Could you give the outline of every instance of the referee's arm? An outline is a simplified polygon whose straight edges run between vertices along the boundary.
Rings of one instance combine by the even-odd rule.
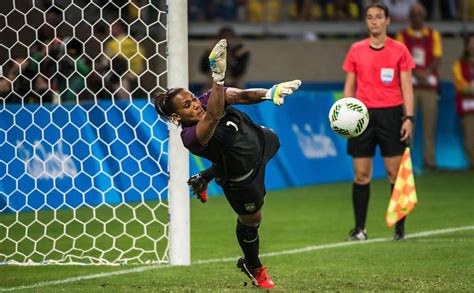
[[[413,71],[410,70],[406,71],[401,71],[400,76],[401,82],[401,86],[403,101],[404,102],[405,114],[407,116],[413,116],[414,114],[414,99],[412,81],[412,72]]]
[[[354,72],[348,72],[346,75],[346,77],[344,87],[344,97],[355,97],[355,92],[356,76]]]
[[[406,71],[401,71],[400,74],[401,87],[404,107],[405,112],[405,116],[409,116],[413,117],[414,113],[414,99],[412,81],[412,73],[411,69]],[[401,141],[404,141],[412,137],[413,123],[411,119],[405,119],[402,125],[401,130]]]

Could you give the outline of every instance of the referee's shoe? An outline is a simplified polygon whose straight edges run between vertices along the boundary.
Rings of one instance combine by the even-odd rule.
[[[266,267],[264,266],[254,269],[250,269],[246,263],[244,257],[240,257],[242,258],[239,258],[237,263],[237,267],[249,277],[252,282],[253,285],[262,288],[268,289],[272,289],[276,286],[268,275],[266,271]]]
[[[350,241],[363,241],[368,239],[366,232],[366,230],[362,229],[356,227],[350,231],[347,240]]]
[[[402,225],[398,226],[398,224],[395,229],[395,234],[394,232],[393,240],[398,241],[406,240],[405,239],[405,235],[404,226]]]

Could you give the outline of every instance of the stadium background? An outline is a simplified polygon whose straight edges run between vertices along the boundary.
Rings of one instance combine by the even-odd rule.
[[[326,122],[327,111],[334,100],[339,97],[344,75],[340,67],[351,42],[364,35],[359,20],[338,25],[330,22],[291,23],[275,24],[269,23],[248,25],[241,23],[231,24],[245,37],[244,42],[251,50],[252,56],[246,80],[248,86],[268,87],[277,81],[298,78],[306,82],[301,91],[277,111],[269,104],[246,109],[258,121],[277,130],[286,145],[270,168],[270,187],[276,190],[267,204],[265,227],[262,232],[267,240],[262,247],[263,252],[280,251],[317,244],[335,243],[341,240],[351,225],[351,216],[348,199],[351,171],[350,161],[345,152],[345,141],[330,132]],[[457,232],[428,242],[412,240],[407,242],[402,253],[397,254],[395,244],[388,243],[372,248],[331,253],[325,258],[315,253],[291,257],[281,257],[269,262],[282,289],[296,290],[333,289],[349,290],[400,289],[397,284],[403,282],[408,289],[416,290],[425,289],[472,290],[472,255],[467,251],[472,242],[472,232]],[[432,23],[444,31],[444,54],[441,72],[443,83],[438,130],[438,167],[454,172],[424,174],[420,166],[420,134],[414,149],[414,160],[419,163],[416,171],[418,186],[423,196],[422,203],[424,207],[415,212],[410,232],[462,226],[472,223],[470,185],[472,174],[464,171],[466,163],[462,150],[458,118],[455,114],[450,69],[453,60],[460,55],[462,44],[460,32],[468,30],[472,23],[452,20]],[[178,269],[170,270],[170,275],[152,272],[133,279],[116,277],[110,282],[98,280],[78,282],[77,290],[111,288],[126,290],[140,285],[147,289],[193,290],[198,287],[209,290],[225,287],[239,290],[242,278],[225,263],[228,256],[240,253],[234,248],[233,229],[225,223],[233,223],[231,212],[223,198],[213,198],[204,208],[200,203],[192,202],[193,224],[192,238],[193,262],[204,263],[185,272]],[[76,273],[60,268],[28,268],[1,266],[0,270],[5,280],[4,286],[16,287],[31,284],[65,290],[59,285],[47,281],[67,278],[74,275],[120,271],[113,268],[77,268]],[[212,37],[223,23],[207,22],[190,24],[189,63],[190,88],[198,90],[206,77],[197,71],[199,57],[214,41]],[[379,196],[373,203],[374,214],[369,220],[371,238],[389,235],[382,222],[386,199]],[[321,32],[337,30],[333,36],[327,35],[316,41],[310,42],[282,35],[281,31],[296,32],[303,27],[309,31]],[[385,180],[374,182],[374,193],[385,194],[388,188]],[[151,91],[155,86],[153,76],[147,75],[143,81]],[[203,162],[193,158],[192,173],[202,167]],[[320,146],[328,144],[328,138],[334,144],[337,154]],[[294,240],[283,239],[282,230],[294,232]],[[384,177],[379,158],[376,167],[376,178]],[[313,185],[313,183],[344,181],[334,185]],[[308,142],[307,157],[299,142]],[[222,275],[215,272],[215,267],[230,277],[222,281]],[[288,186],[310,185],[302,189],[286,189]],[[381,259],[381,264],[375,264],[368,256]],[[7,55],[5,47],[0,47],[2,59]],[[138,113],[130,113],[127,119],[139,117]],[[152,63],[162,70],[162,64],[157,60]],[[397,23],[392,28],[402,27],[404,23]],[[90,204],[99,204],[103,202],[91,200]],[[349,36],[343,34],[351,27]],[[394,264],[388,269],[386,263]],[[417,134],[421,131],[417,123]],[[110,203],[117,203],[113,197]],[[357,267],[366,270],[352,270]],[[303,113],[296,117],[295,112]]]
[[[267,181],[270,189],[352,179],[352,164],[345,152],[345,140],[332,133],[326,121],[330,103],[340,96],[343,87],[344,73],[341,67],[346,54],[355,38],[342,39],[335,37],[316,41],[269,39],[262,40],[244,39],[243,42],[252,55],[248,71],[245,77],[247,87],[270,87],[275,81],[298,79],[303,80],[302,90],[286,100],[285,106],[279,108],[277,114],[267,105],[246,106],[245,110],[255,119],[262,124],[277,130],[282,141],[282,151],[275,157],[279,164],[271,164],[270,169],[281,176],[268,176]],[[463,149],[460,121],[455,111],[454,90],[452,79],[452,63],[460,57],[463,42],[461,36],[443,37],[443,55],[440,68],[441,83],[436,143],[436,163],[438,168],[444,170],[461,170],[467,168],[468,164]],[[208,77],[199,71],[200,58],[209,49],[209,40],[190,39],[189,48],[189,64],[191,88],[198,92]],[[297,156],[304,153],[298,143],[302,136],[318,135],[332,141],[337,150],[334,157],[330,153],[312,156]],[[415,126],[416,135],[412,152],[415,171],[419,176],[423,171],[422,160],[422,148],[423,134],[420,120]],[[385,176],[382,160],[378,154],[375,162],[374,177],[379,178]],[[192,156],[192,170],[197,172],[200,159]],[[313,147],[324,152],[324,143],[313,141]],[[331,172],[315,175],[313,170],[320,170],[327,167]],[[302,132],[286,130],[298,124]],[[311,125],[311,131],[304,131],[305,123]],[[213,185],[211,189],[213,193],[220,190]],[[216,33],[219,26],[207,32]],[[271,118],[275,116],[283,119],[277,121]],[[401,23],[395,23],[395,26],[402,27]],[[239,23],[235,29],[239,31]]]
[[[284,107],[274,108],[267,103],[244,108],[258,123],[274,129],[279,133],[283,145],[274,162],[270,164],[267,185],[270,190],[320,183],[352,180],[352,162],[345,152],[345,141],[331,131],[327,122],[327,112],[333,102],[341,97],[344,75],[341,65],[353,41],[364,37],[364,23],[355,19],[361,14],[351,19],[322,19],[302,22],[289,19],[271,19],[247,23],[235,15],[225,14],[230,8],[211,1],[225,12],[213,20],[211,15],[209,21],[196,21],[190,13],[189,39],[189,88],[199,95],[209,76],[199,71],[201,57],[206,54],[218,31],[224,25],[232,27],[251,54],[250,63],[244,78],[246,87],[271,87],[274,82],[301,78],[303,85],[301,90],[288,99]],[[79,102],[85,106],[84,112],[74,107],[74,103],[64,106],[69,111],[74,108],[76,118],[73,127],[66,126],[65,141],[72,144],[75,156],[87,158],[89,149],[74,142],[87,132],[88,142],[95,139],[94,129],[77,131],[86,121],[87,112],[91,111],[91,125],[101,129],[97,134],[110,148],[114,156],[123,151],[127,142],[132,142],[134,126],[152,125],[157,116],[144,102],[148,95],[165,83],[165,75],[157,75],[165,70],[164,59],[160,58],[167,51],[163,43],[156,47],[152,39],[164,38],[166,32],[160,25],[149,25],[149,35],[143,34],[145,23],[133,21],[136,11],[125,0],[114,4],[103,2],[92,6],[81,0],[79,6],[68,6],[66,2],[50,9],[47,1],[37,2],[34,11],[28,1],[8,2],[2,9],[10,26],[2,30],[1,61],[6,72],[11,58],[25,58],[33,47],[27,48],[36,37],[63,40],[73,44],[70,39],[71,35],[84,45],[85,62],[96,63],[101,56],[102,37],[108,33],[103,29],[124,13],[130,20],[130,35],[139,40],[148,61],[148,70],[138,78],[139,88],[131,94],[136,107],[127,108],[127,102],[110,103],[111,95],[107,88],[90,89],[93,75],[86,77],[86,90],[81,92]],[[459,118],[455,113],[451,66],[461,53],[463,32],[467,32],[473,26],[467,14],[460,14],[458,18],[447,21],[439,17],[429,24],[439,29],[443,36],[443,54],[440,72],[442,83],[440,94],[436,147],[436,161],[438,169],[461,170],[468,166],[463,150]],[[139,142],[131,145],[131,158],[121,161],[105,160],[103,166],[107,176],[90,177],[79,174],[74,181],[84,191],[93,186],[93,181],[106,181],[86,197],[85,202],[93,206],[103,203],[118,204],[121,200],[120,192],[126,191],[125,202],[134,202],[140,199],[141,192],[129,192],[131,186],[142,192],[147,186],[136,186],[135,181],[149,181],[154,172],[163,173],[169,161],[160,158],[160,169],[154,168],[152,162],[145,162],[146,174],[134,177],[141,167],[136,163],[147,154],[144,146],[151,131],[145,127],[139,127]],[[22,172],[12,172],[16,168],[3,166],[11,173],[0,184],[10,197],[10,206],[7,206],[7,196],[0,196],[0,209],[6,211],[26,211],[39,207],[48,209],[61,207],[64,202],[69,206],[78,207],[83,203],[74,193],[69,193],[63,201],[60,183],[58,192],[47,196],[48,206],[42,193],[33,192],[26,201],[25,195],[35,188],[35,182],[25,175],[18,189],[16,179],[22,176]],[[39,128],[22,132],[21,128],[27,128],[30,120],[48,121],[48,112],[36,110],[38,106],[27,93],[28,108],[34,115],[20,111],[17,118],[7,112],[2,114],[3,136],[10,144],[2,144],[2,160],[9,163],[16,156],[11,145],[26,138],[32,144],[43,135]],[[416,138],[412,152],[416,174],[422,174],[422,146],[423,136],[421,123],[416,123]],[[44,132],[46,143],[42,145],[46,152],[54,150],[50,146],[61,134],[58,128],[43,122],[39,126],[47,126]],[[151,19],[165,6],[164,2],[154,1],[157,9],[143,8],[141,18]],[[195,173],[209,165],[206,161],[191,155],[191,173]],[[95,174],[102,164],[100,160],[87,160],[83,165],[86,173]],[[383,161],[378,155],[375,162],[374,178],[384,177]],[[111,190],[108,175],[113,176],[121,167],[129,173],[111,179],[118,184],[117,190]],[[390,27],[391,35],[407,25],[407,20],[394,22]],[[67,117],[58,109],[52,116],[61,118],[54,123],[67,126]],[[92,144],[92,153],[104,154],[106,146],[101,142]],[[54,180],[46,178],[37,185],[40,190],[48,190]],[[22,14],[27,16],[26,21],[37,23],[40,28],[22,27]],[[6,106],[18,110],[18,99],[6,98]],[[41,16],[40,7],[45,7],[47,24],[33,19]],[[115,126],[130,122],[130,127],[101,127],[106,119]],[[166,177],[160,176],[152,182],[161,188],[165,185]],[[147,147],[153,152],[160,148],[160,142],[153,141]],[[212,183],[210,194],[221,194],[221,189]],[[188,7],[190,12],[200,3],[191,0]],[[115,143],[114,136],[116,130],[124,143]],[[161,136],[166,136],[166,130],[162,125],[157,128]],[[75,161],[67,166],[80,170],[79,162]],[[60,182],[70,185],[60,172]],[[84,21],[80,17],[81,10],[77,7],[84,7]],[[103,10],[103,19],[93,18]],[[144,194],[144,199],[152,199],[154,194]],[[54,103],[45,105],[53,112]],[[146,1],[136,1],[137,8]],[[236,8],[242,8],[243,4],[234,4]],[[102,200],[100,193],[107,190]],[[233,22],[221,21],[227,17]],[[156,152],[151,157],[161,157]],[[94,107],[94,98],[99,102]],[[161,199],[168,198],[165,192]],[[27,149],[20,152],[32,153]],[[100,77],[102,73],[93,71]]]

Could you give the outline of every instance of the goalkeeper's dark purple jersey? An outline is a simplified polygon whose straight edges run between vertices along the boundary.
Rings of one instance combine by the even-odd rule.
[[[212,137],[209,141],[207,145],[202,145],[197,138],[196,129],[196,125],[182,128],[181,136],[184,146],[192,153],[198,156],[205,158],[218,165],[221,169],[225,169],[225,173],[231,178],[245,174],[254,168],[261,158],[261,151],[263,147],[263,133],[260,126],[255,125],[246,114],[237,109],[227,104],[223,116],[220,120]],[[204,94],[198,97],[204,109],[206,109],[210,94],[210,90]]]

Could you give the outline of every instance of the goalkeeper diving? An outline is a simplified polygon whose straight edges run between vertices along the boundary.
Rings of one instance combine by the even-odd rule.
[[[182,127],[181,137],[184,145],[189,151],[212,162],[212,167],[191,177],[188,183],[193,191],[203,202],[207,201],[207,184],[214,179],[221,186],[228,201],[237,215],[236,236],[244,255],[237,261],[237,267],[248,276],[254,285],[263,288],[271,288],[275,286],[259,258],[259,228],[262,218],[262,209],[266,192],[264,181],[266,165],[275,155],[281,145],[275,132],[256,124],[243,112],[233,107],[234,104],[253,104],[268,101],[277,106],[283,105],[286,97],[298,89],[301,84],[300,79],[277,84],[269,89],[239,89],[225,86],[227,41],[223,38],[214,47],[209,56],[209,62],[213,79],[212,89],[198,97],[185,88],[172,88],[154,98],[155,109],[161,117]]]

